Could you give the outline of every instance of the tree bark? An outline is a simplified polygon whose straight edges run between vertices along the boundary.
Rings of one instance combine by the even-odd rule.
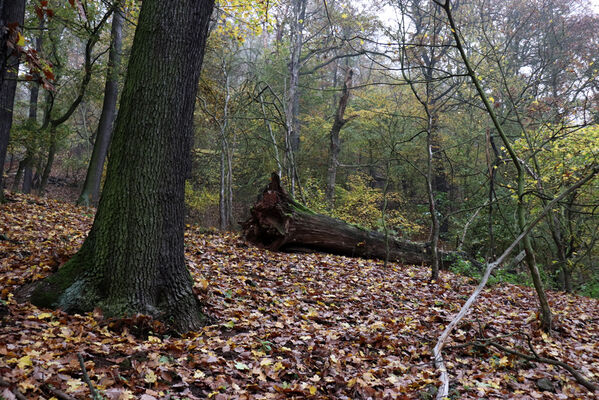
[[[335,115],[334,121],[330,133],[330,141],[329,164],[327,174],[326,198],[329,209],[334,209],[334,195],[336,180],[336,175],[338,163],[338,157],[340,150],[340,132],[343,126],[347,123],[347,119],[343,119],[348,102],[350,93],[350,87],[353,75],[353,70],[348,68],[344,83],[342,92]]]
[[[69,312],[82,312],[100,308],[106,316],[118,317],[140,313],[159,318],[180,333],[199,328],[204,321],[199,303],[192,291],[192,281],[184,260],[184,188],[191,164],[190,150],[193,137],[193,114],[196,92],[214,0],[183,0],[175,1],[145,0],[142,5],[116,122],[104,189],[92,228],[80,251],[55,273],[37,286],[32,295],[33,304],[57,307]]]
[[[273,173],[269,184],[264,190],[260,198],[251,210],[251,217],[242,224],[242,233],[245,239],[254,244],[275,251],[321,251],[335,254],[365,258],[386,259],[407,264],[431,264],[430,244],[406,241],[393,237],[386,237],[384,233],[366,230],[331,217],[315,213],[298,203],[282,188],[277,174]],[[462,253],[440,251],[439,255],[450,262],[456,257],[469,258]],[[478,268],[481,264],[471,260]]]
[[[4,200],[3,187],[4,189],[3,179],[4,167],[12,123],[14,100],[17,82],[16,80],[19,62],[19,58],[10,52],[7,45],[8,33],[5,28],[8,24],[17,23],[22,27],[24,18],[25,0],[10,0],[0,2],[0,202]]]
[[[89,206],[98,202],[99,198],[101,178],[103,173],[105,160],[108,150],[112,133],[113,125],[116,115],[116,109],[118,98],[118,82],[121,59],[122,47],[122,30],[124,19],[123,10],[116,9],[113,15],[111,31],[111,46],[109,52],[108,66],[102,110],[96,135],[96,138],[82,191],[76,204]]]

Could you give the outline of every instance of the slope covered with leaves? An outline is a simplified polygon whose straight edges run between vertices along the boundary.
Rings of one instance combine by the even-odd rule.
[[[471,279],[443,272],[441,282],[429,283],[427,268],[391,264],[320,254],[284,255],[252,248],[233,235],[203,235],[198,227],[189,227],[186,233],[186,252],[198,294],[212,323],[199,331],[179,338],[160,324],[141,317],[118,321],[104,320],[100,314],[72,315],[18,303],[13,293],[20,285],[45,277],[77,250],[90,226],[93,210],[44,199],[12,195],[8,204],[0,206],[0,319],[0,394],[10,400],[14,388],[29,398],[52,398],[59,390],[79,400],[90,396],[76,354],[82,354],[91,381],[106,399],[203,398],[330,398],[349,399],[370,398],[429,399],[438,378],[431,360],[431,348],[438,334],[463,303],[475,284]],[[567,361],[595,383],[599,378],[599,305],[596,300],[549,292],[558,328],[552,337],[539,332],[532,289],[505,284],[486,290],[474,310],[459,327],[446,351],[447,364],[452,376],[452,398],[536,398],[557,399],[594,397],[566,372],[549,365],[532,363],[498,352],[489,346],[471,346],[472,341],[493,338],[502,345],[529,353],[528,340],[539,355]],[[540,389],[540,381],[553,387],[553,391]]]

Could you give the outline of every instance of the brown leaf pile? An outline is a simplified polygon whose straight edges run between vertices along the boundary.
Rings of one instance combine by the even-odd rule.
[[[432,399],[438,376],[431,362],[431,348],[440,332],[474,289],[471,279],[444,272],[439,282],[429,284],[427,268],[406,266],[320,254],[299,255],[279,254],[249,247],[234,235],[202,235],[199,228],[190,227],[186,233],[187,255],[197,291],[213,324],[182,338],[172,337],[157,323],[141,316],[119,321],[104,321],[99,313],[75,316],[15,302],[13,292],[19,285],[47,276],[77,250],[91,224],[93,210],[45,199],[13,195],[9,204],[0,206],[0,354],[0,395],[11,400],[13,388],[33,399],[54,397],[48,386],[79,399],[91,397],[76,356],[82,353],[92,383],[106,399],[224,399],[323,398],[356,399]],[[454,334],[445,355],[452,379],[451,396],[456,399],[544,399],[595,398],[593,394],[574,381],[568,373],[550,365],[532,363],[489,349],[467,345],[476,339],[495,337],[501,344],[527,352],[526,336],[531,337],[535,349],[541,356],[558,358],[578,368],[590,381],[599,381],[599,309],[597,300],[551,292],[549,296],[558,328],[552,337],[539,332],[535,298],[530,288],[504,284],[486,290],[473,310]],[[543,391],[537,382],[544,377],[555,391]]]

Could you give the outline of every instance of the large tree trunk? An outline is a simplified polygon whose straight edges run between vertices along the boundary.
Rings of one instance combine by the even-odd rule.
[[[115,317],[140,313],[159,318],[178,331],[183,332],[200,327],[203,321],[200,305],[192,290],[192,281],[184,260],[184,188],[191,164],[190,151],[193,135],[193,114],[196,92],[214,0],[182,0],[176,1],[144,0],[133,44],[118,115],[116,120],[105,184],[92,229],[79,252],[53,275],[44,280],[33,292],[32,301],[39,306],[58,307],[69,312],[82,312],[100,308],[105,315]]]
[[[118,97],[118,84],[119,72],[122,49],[122,30],[124,19],[123,10],[116,9],[113,15],[111,34],[111,46],[109,52],[109,57],[102,112],[100,118],[95,141],[85,180],[82,191],[77,201],[77,204],[89,205],[93,204],[97,204],[99,198],[100,184],[105,160],[108,150],[114,122]]]
[[[384,233],[365,230],[337,219],[314,213],[297,202],[281,187],[279,177],[273,172],[270,184],[262,193],[261,197],[251,210],[251,217],[242,224],[245,239],[259,246],[274,250],[313,250],[358,257],[386,259],[386,242]],[[389,237],[389,260],[411,264],[430,263],[430,250],[427,244],[406,241]]]
[[[18,57],[14,56],[7,47],[8,33],[5,29],[7,25],[15,22],[22,27],[24,16],[25,4],[25,0],[14,0],[4,1],[0,0],[0,202],[3,202],[3,177],[4,167],[10,132],[12,126],[13,106],[17,82],[16,80],[19,62]]]

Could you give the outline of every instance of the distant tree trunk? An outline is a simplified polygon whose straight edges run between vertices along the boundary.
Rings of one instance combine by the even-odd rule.
[[[439,277],[439,255],[438,248],[440,229],[435,197],[435,192],[433,186],[433,134],[434,118],[431,112],[427,110],[428,115],[427,128],[427,178],[426,176],[427,193],[429,205],[429,211],[431,218],[431,228],[429,238],[431,245],[431,279],[436,281]]]
[[[561,289],[569,293],[573,291],[571,276],[570,272],[568,268],[568,264],[561,226],[555,211],[551,211],[548,215],[550,222],[550,227],[552,231],[552,237],[556,246],[556,251],[560,269],[559,273],[562,277],[562,285]]]
[[[300,146],[299,107],[299,94],[300,59],[303,42],[303,29],[307,0],[293,0],[292,6],[293,10],[292,20],[290,24],[290,43],[289,79],[286,112],[286,150],[288,169],[288,176],[290,180],[291,190],[292,196],[295,192],[295,186],[297,178],[297,171],[296,156]]]
[[[79,85],[76,97],[67,108],[62,115],[56,118],[52,118],[51,113],[52,106],[47,110],[44,122],[40,130],[49,129],[50,143],[47,160],[44,169],[38,191],[39,195],[43,195],[51,172],[57,148],[57,128],[68,120],[77,109],[83,100],[88,85],[91,79],[93,63],[95,59],[92,56],[92,52],[100,37],[100,31],[110,16],[120,5],[120,0],[115,0],[106,12],[100,22],[93,27],[93,31],[89,32],[89,37],[85,44],[84,53],[84,61],[83,66],[84,74]]]
[[[229,101],[230,103],[230,78],[227,70],[227,66],[223,64],[223,71],[225,79],[225,96],[223,110],[223,120],[221,124],[221,167],[219,204],[220,220],[220,229],[225,230],[230,229],[232,224],[232,175],[231,144],[228,137]]]
[[[44,193],[49,179],[56,153],[57,149],[57,125],[51,124],[49,133],[50,137],[50,143],[47,157],[46,162],[41,178],[41,182],[39,188],[39,193],[40,195]]]
[[[99,307],[106,316],[116,317],[140,313],[159,318],[180,333],[199,328],[203,320],[199,303],[192,290],[191,276],[185,265],[184,248],[184,189],[191,165],[190,151],[193,137],[193,113],[198,82],[213,4],[213,0],[181,0],[175,1],[143,0],[113,136],[105,184],[93,225],[87,238],[79,252],[53,275],[41,282],[33,292],[32,299],[35,305],[58,307],[68,312],[86,312]]]
[[[259,97],[262,112],[264,120],[268,130],[273,146],[273,150],[275,158],[276,164],[277,162],[278,175],[282,177],[282,165],[281,160],[279,154],[278,144],[273,131],[272,126],[267,116],[266,111],[264,104],[263,96],[261,93]]]
[[[33,183],[33,159],[32,155],[28,153],[23,161],[24,161],[23,170],[23,182],[22,186],[21,191],[26,194],[30,194],[32,189]]]
[[[34,149],[28,147],[24,164],[24,172],[22,192],[28,194],[31,192],[33,184],[33,168],[35,153]],[[40,86],[38,82],[31,82],[29,109],[29,113],[28,117],[31,129],[37,128],[37,114],[38,108],[39,86]],[[35,41],[35,47],[38,54],[42,52],[44,23],[43,19],[38,26],[39,31]],[[30,143],[29,147],[32,147]]]
[[[4,186],[3,179],[4,167],[12,122],[14,100],[17,82],[16,80],[19,62],[19,58],[10,52],[7,46],[8,34],[5,28],[9,23],[17,23],[22,27],[24,18],[25,0],[0,0],[0,109],[0,202],[4,201],[4,195],[3,190]]]
[[[12,171],[15,159],[15,155],[14,152],[11,152],[10,156],[9,167],[8,166],[7,172],[11,172]]]
[[[24,160],[21,160],[18,164],[12,186],[12,191],[14,192],[18,191],[19,185],[23,177],[24,166],[25,166]]]
[[[221,138],[221,147],[220,170],[220,179],[219,202],[219,226],[222,231],[226,230],[228,226],[228,219],[227,221],[228,214],[226,209],[227,205],[226,198],[227,194],[226,185],[226,157],[224,149],[225,147],[224,143],[224,139]]]
[[[121,59],[122,47],[122,30],[124,19],[123,10],[115,10],[113,16],[111,32],[111,46],[109,52],[108,68],[107,72],[104,96],[103,105],[91,158],[89,163],[85,180],[81,193],[77,201],[78,205],[88,205],[97,204],[99,197],[101,179],[104,168],[104,163],[108,150],[113,127],[114,120],[116,116],[116,107],[118,99],[118,83]]]
[[[350,87],[353,74],[353,70],[348,68],[345,79],[342,92],[336,112],[333,124],[330,133],[330,141],[329,164],[327,174],[326,198],[329,209],[334,209],[334,196],[336,180],[336,175],[338,163],[338,157],[340,150],[340,132],[342,128],[348,121],[344,118],[345,111],[348,103],[350,92]]]

